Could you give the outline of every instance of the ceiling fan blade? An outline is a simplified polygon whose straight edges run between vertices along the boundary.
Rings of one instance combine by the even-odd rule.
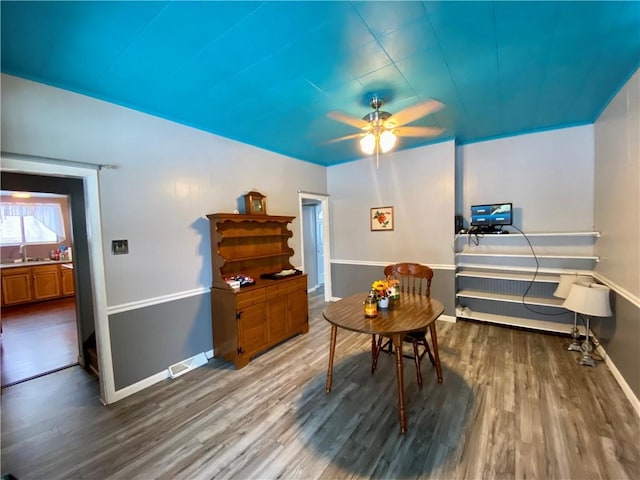
[[[323,143],[327,144],[336,143],[342,141],[360,137],[364,136],[363,135],[363,133],[354,133],[356,134],[352,134],[332,139],[328,140]]]
[[[410,126],[406,126],[393,129],[393,133],[399,136],[410,137],[425,137],[436,136],[444,132],[444,128],[432,127]]]
[[[332,111],[327,114],[328,117],[332,119],[355,127],[359,129],[368,129],[370,126],[369,122],[358,118],[352,117],[337,111]]]
[[[390,116],[385,122],[385,126],[392,127],[398,127],[409,123],[417,119],[428,115],[435,112],[444,106],[441,102],[433,99],[420,103],[402,110]]]

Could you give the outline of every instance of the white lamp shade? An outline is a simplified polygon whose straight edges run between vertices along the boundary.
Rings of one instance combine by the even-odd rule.
[[[380,147],[383,153],[390,151],[396,143],[396,137],[391,131],[385,130],[380,134],[379,143],[380,141]]]
[[[610,289],[603,285],[592,283],[585,283],[579,282],[573,284],[568,296],[562,306],[569,310],[590,316],[607,317],[612,315],[610,307],[609,297]]]
[[[577,273],[573,274],[560,274],[560,281],[556,290],[552,295],[559,298],[567,298],[571,289],[572,285],[577,281],[587,282],[590,283],[593,281],[592,277],[585,275],[578,275]]]
[[[373,153],[375,149],[376,141],[376,137],[371,133],[366,134],[360,141],[360,145],[361,149],[364,153],[369,155]]]

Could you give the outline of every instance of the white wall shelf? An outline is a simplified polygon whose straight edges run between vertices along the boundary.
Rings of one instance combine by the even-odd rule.
[[[588,260],[599,261],[599,257],[591,255],[567,255],[559,254],[555,255],[547,254],[538,254],[534,255],[531,253],[510,253],[488,252],[480,252],[464,251],[456,254],[457,257],[499,257],[506,258],[510,257],[519,258],[528,258],[551,259],[565,259]]]
[[[519,303],[525,303],[529,305],[556,307],[562,308],[562,304],[564,299],[552,297],[542,297],[526,296],[523,301],[523,295],[505,294],[485,291],[469,290],[460,290],[456,293],[456,297],[472,298],[502,302]]]
[[[568,333],[573,322],[573,314],[562,307],[564,300],[553,296],[562,273],[592,274],[593,268],[600,258],[594,254],[596,239],[600,236],[599,232],[584,231],[580,232],[543,232],[523,234],[515,233],[496,235],[456,235],[455,239],[457,316],[486,322],[547,331]]]
[[[456,277],[466,277],[492,279],[509,280],[528,282],[532,281],[544,283],[553,283],[557,284],[559,281],[559,275],[553,274],[537,273],[534,279],[534,271],[524,273],[516,272],[510,272],[499,270],[487,270],[468,268],[464,269],[459,269],[456,273]]]
[[[499,315],[474,311],[467,309],[463,311],[458,311],[457,317],[486,322],[500,325],[513,326],[530,329],[548,332],[563,333],[570,332],[566,325],[557,323],[552,321],[538,320],[534,320],[523,317]],[[581,335],[585,335],[585,327],[579,324],[578,327]]]
[[[530,280],[537,271],[536,279],[542,275],[549,275],[555,278],[555,282],[557,283],[561,274],[569,274],[592,275],[592,269],[568,268],[560,268],[556,267],[550,268],[540,266],[536,267],[534,262],[530,266],[512,265],[497,265],[465,262],[458,260],[456,276],[460,276],[486,278],[499,278],[488,275],[491,272],[496,272],[497,274],[518,273]],[[487,273],[487,275],[469,273],[474,271]]]
[[[596,231],[578,231],[574,232],[537,232],[529,233],[525,232],[527,237],[591,237],[596,238],[600,237],[600,232]],[[489,237],[498,239],[505,239],[518,237],[522,237],[525,235],[521,233],[512,233],[506,234],[488,234],[478,235],[482,238],[487,238]],[[472,232],[471,234],[458,234],[457,238],[465,238],[468,236],[475,236]]]

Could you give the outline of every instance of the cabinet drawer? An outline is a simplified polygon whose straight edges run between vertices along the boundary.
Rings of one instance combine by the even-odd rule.
[[[20,275],[30,274],[31,272],[31,268],[29,267],[12,267],[14,268],[10,268],[4,269],[2,271],[2,278],[6,277]]]
[[[307,280],[307,276],[303,276],[290,280],[280,280],[279,283],[266,287],[266,298],[270,298],[281,295],[289,293],[303,289],[306,290]]]
[[[264,302],[265,298],[265,288],[260,288],[258,289],[254,289],[250,291],[236,294],[237,309],[239,310],[253,305],[259,304]]]
[[[276,283],[278,284],[271,285],[265,288],[266,294],[265,293],[266,298],[271,298],[289,293],[289,282]]]
[[[299,277],[294,280],[290,282],[289,289],[289,291],[305,290],[306,292],[307,288],[307,276],[305,275],[300,277]]]

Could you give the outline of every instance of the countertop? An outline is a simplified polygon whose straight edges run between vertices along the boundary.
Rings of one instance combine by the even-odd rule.
[[[22,267],[26,267],[43,265],[64,264],[71,264],[71,261],[67,260],[55,260],[43,259],[41,260],[32,260],[25,262],[8,262],[0,264],[0,269],[4,269]]]

